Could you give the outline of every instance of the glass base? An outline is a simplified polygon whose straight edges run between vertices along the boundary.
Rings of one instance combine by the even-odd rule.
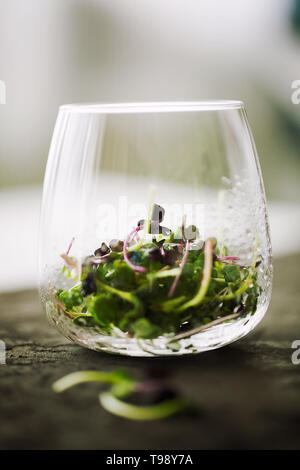
[[[219,348],[229,344],[247,335],[262,319],[268,306],[262,306],[256,311],[255,315],[250,315],[234,320],[228,321],[210,328],[188,338],[181,339],[172,346],[168,343],[172,336],[161,336],[152,340],[144,340],[133,338],[128,338],[127,335],[121,336],[104,335],[89,327],[81,327],[73,323],[71,319],[58,312],[53,302],[49,301],[46,304],[47,316],[51,324],[57,328],[65,337],[82,346],[97,351],[102,351],[107,353],[127,356],[138,357],[177,356],[199,353]]]

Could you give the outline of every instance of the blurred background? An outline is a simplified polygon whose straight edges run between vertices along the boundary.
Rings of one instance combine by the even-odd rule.
[[[261,162],[269,207],[274,256],[300,251],[300,105],[292,102],[293,82],[300,79],[300,0],[294,0],[161,0],[142,1],[132,0],[2,0],[0,4],[0,79],[6,83],[6,104],[0,104],[0,291],[35,287],[37,275],[37,233],[42,183],[52,134],[58,109],[61,104],[76,102],[114,102],[223,99],[242,99],[245,103]]]

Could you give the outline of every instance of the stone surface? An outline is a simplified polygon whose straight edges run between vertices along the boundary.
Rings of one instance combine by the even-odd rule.
[[[300,449],[300,398],[300,365],[293,365],[291,343],[300,338],[300,302],[299,275],[300,255],[276,259],[274,287],[271,305],[265,319],[255,331],[243,339],[230,346],[196,356],[180,358],[129,358],[108,355],[87,350],[69,342],[59,335],[47,322],[40,305],[37,292],[27,291],[3,294],[0,299],[0,339],[6,342],[7,356],[7,365],[0,365],[0,449],[253,449]],[[51,384],[66,373],[78,370],[96,369],[108,371],[120,367],[127,368],[138,376],[147,368],[154,365],[171,370],[171,379],[182,392],[200,408],[197,414],[178,415],[171,418],[154,422],[132,422],[110,415],[98,405],[98,393],[101,384],[82,384],[60,395],[55,394],[51,388]]]

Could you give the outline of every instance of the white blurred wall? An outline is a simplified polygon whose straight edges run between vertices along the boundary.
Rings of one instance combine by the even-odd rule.
[[[291,4],[289,0],[110,0],[0,0],[0,79],[5,80],[7,88],[7,104],[0,107],[0,187],[41,182],[58,105],[69,102],[92,101],[198,100],[213,98],[240,98],[245,100],[260,153],[268,194],[273,197],[295,200],[300,193],[296,183],[300,175],[300,166],[296,158],[296,149],[289,149],[291,156],[288,168],[282,164],[281,153],[287,153],[285,141],[278,136],[277,123],[273,117],[270,96],[285,102],[294,111],[290,102],[290,85],[299,73],[299,45],[295,46],[286,31],[286,12]],[[271,134],[272,142],[265,145],[265,137]]]

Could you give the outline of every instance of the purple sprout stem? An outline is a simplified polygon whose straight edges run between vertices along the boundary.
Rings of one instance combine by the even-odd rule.
[[[238,264],[230,262],[230,261],[239,260],[240,258],[236,256],[228,256],[223,258],[215,257],[215,261],[221,262],[221,263],[229,265],[238,267],[240,269],[249,269],[250,267],[250,266]]]
[[[146,268],[139,266],[134,265],[129,259],[127,249],[128,249],[128,245],[132,238],[135,234],[143,228],[141,227],[137,227],[133,230],[132,230],[126,239],[124,243],[123,251],[124,255],[124,259],[127,264],[135,271],[141,273],[145,273],[147,272]]]
[[[168,293],[168,297],[171,298],[174,294],[175,291],[181,275],[184,267],[186,263],[188,256],[190,248],[190,243],[188,239],[186,243],[186,248],[185,253],[182,259],[180,266],[180,270],[178,274],[176,276],[172,284]]]
[[[73,244],[73,243],[75,239],[75,237],[72,237],[71,241],[66,252],[66,255],[69,255],[69,253]]]
[[[239,260],[239,257],[232,256],[228,256],[228,257],[221,258],[219,257],[215,257],[215,260],[222,263],[227,264],[231,264],[229,265],[233,264],[229,261],[238,260]]]
[[[93,265],[98,265],[104,262],[106,258],[108,258],[110,256],[111,252],[108,253],[99,257],[93,257],[98,259],[97,260],[93,259],[89,262]]]

